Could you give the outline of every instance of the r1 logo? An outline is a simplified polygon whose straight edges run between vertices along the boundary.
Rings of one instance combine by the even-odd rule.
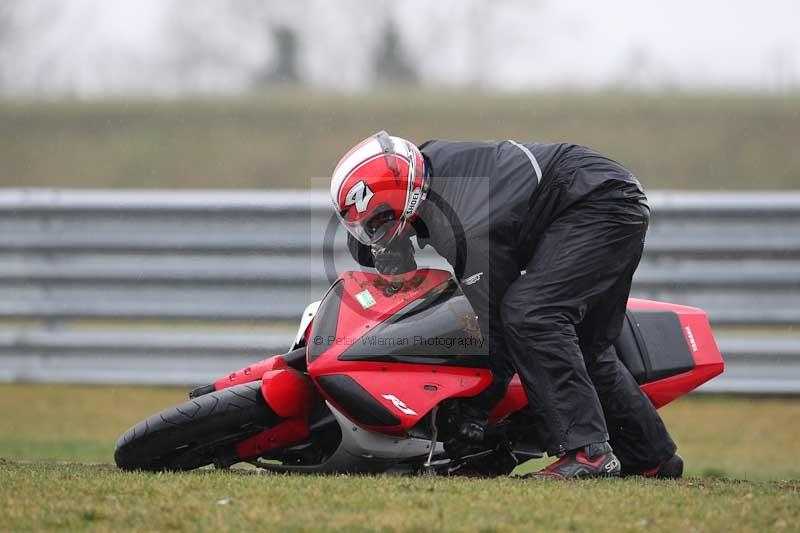
[[[400,411],[405,414],[410,415],[418,415],[415,411],[407,406],[404,402],[395,396],[390,394],[382,395],[383,398],[392,402],[395,407]]]

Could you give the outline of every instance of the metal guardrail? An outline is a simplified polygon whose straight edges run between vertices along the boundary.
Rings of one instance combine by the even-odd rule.
[[[294,323],[307,302],[318,299],[329,283],[322,261],[322,236],[333,220],[325,191],[222,192],[133,192],[26,190],[0,190],[0,380],[164,383],[201,383],[286,347],[294,335]],[[728,363],[726,373],[704,387],[706,391],[800,393],[800,327],[800,286],[800,193],[695,193],[651,192],[653,212],[645,256],[634,282],[633,295],[706,308]],[[332,271],[354,268],[340,231],[333,247]],[[442,260],[423,252],[419,262],[442,267]]]

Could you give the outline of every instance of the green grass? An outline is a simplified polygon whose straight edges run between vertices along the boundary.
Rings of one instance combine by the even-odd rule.
[[[48,460],[108,463],[113,461],[113,448],[117,437],[133,424],[155,412],[186,400],[186,390],[178,388],[7,384],[0,387],[0,457],[16,460]],[[800,437],[800,399],[767,399],[708,396],[694,396],[677,400],[660,411],[686,461],[688,473],[695,476],[718,475],[754,480],[800,479],[800,464],[791,453],[777,452],[796,450]],[[532,463],[522,468],[529,470],[540,463]]]
[[[185,401],[187,391],[177,388],[78,386],[73,385],[0,385],[0,413],[0,458],[97,462],[113,463],[113,450],[117,437],[130,426],[142,419],[169,406]]]
[[[800,153],[795,146],[800,134],[800,95],[777,96],[722,94],[666,94],[654,95],[563,93],[500,95],[469,93],[398,91],[353,96],[292,90],[232,99],[148,102],[139,101],[0,103],[0,186],[108,187],[115,188],[230,188],[307,187],[312,177],[328,176],[339,157],[356,141],[381,128],[419,142],[431,138],[543,140],[575,142],[595,147],[629,166],[649,188],[729,189],[797,188],[800,184]]]
[[[111,466],[114,442],[127,427],[156,411],[184,400],[186,391],[174,388],[15,384],[0,387],[0,531],[51,529],[140,530],[281,529],[486,530],[616,530],[797,531],[800,523],[800,477],[796,451],[800,436],[800,400],[792,398],[691,397],[679,400],[660,410],[687,463],[688,478],[679,482],[625,479],[571,483],[545,482],[510,478],[482,480],[421,477],[287,476],[255,473],[251,470],[229,472],[208,470],[182,474],[121,473]],[[518,473],[534,469],[542,462],[523,465]]]
[[[733,531],[796,530],[800,516],[800,484],[796,482],[739,482],[721,479],[670,481],[610,480],[569,483],[513,479],[479,480],[422,477],[292,476],[206,471],[182,474],[121,473],[105,466],[0,463],[0,530],[64,529],[123,530],[304,530],[311,529],[346,530],[505,531],[509,530],[636,531]]]

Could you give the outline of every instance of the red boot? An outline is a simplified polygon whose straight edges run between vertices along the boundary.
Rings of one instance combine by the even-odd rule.
[[[611,447],[608,443],[595,443],[573,451],[569,452],[554,463],[542,470],[533,474],[532,477],[539,478],[572,479],[580,479],[602,477],[619,477],[621,470],[620,463],[614,454]]]
[[[676,454],[661,464],[651,469],[640,471],[624,471],[622,476],[642,476],[648,478],[673,479],[677,479],[682,477],[684,465],[682,457]]]

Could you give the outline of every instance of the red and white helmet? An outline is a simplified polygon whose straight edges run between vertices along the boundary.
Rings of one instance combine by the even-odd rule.
[[[426,195],[428,184],[423,156],[414,144],[402,138],[389,136],[385,131],[381,131],[360,142],[341,159],[334,170],[331,182],[331,196],[334,208],[345,228],[362,244],[386,246],[395,239],[404,235]]]

